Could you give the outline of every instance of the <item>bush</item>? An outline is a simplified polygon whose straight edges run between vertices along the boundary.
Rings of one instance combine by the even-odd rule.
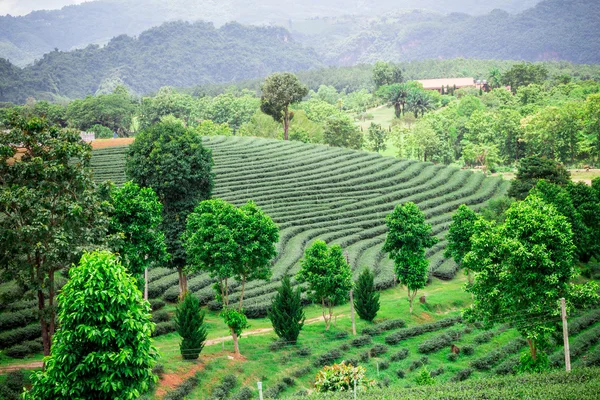
[[[380,344],[375,344],[370,350],[370,356],[372,357],[376,357],[382,354],[384,354],[388,351],[388,347],[386,345]]]
[[[351,346],[347,343],[344,343],[340,345],[339,349],[344,352],[345,352],[349,350],[350,350]]]
[[[393,363],[394,362],[406,359],[408,357],[409,351],[408,349],[404,348],[391,355],[390,359]]]
[[[166,310],[160,310],[152,313],[152,319],[151,317],[152,322],[156,323],[165,322],[169,321],[171,318],[169,314]]]
[[[283,383],[287,385],[286,386],[290,387],[295,385],[295,380],[291,377],[284,377],[282,380]]]
[[[197,376],[192,376],[186,380],[174,390],[166,394],[163,398],[163,400],[184,400],[193,390],[198,384],[199,380]]]
[[[0,313],[0,331],[4,331],[25,326],[36,321],[38,314],[37,309],[33,308],[28,308],[30,309],[26,309],[14,312],[8,312]]]
[[[362,332],[363,335],[367,335],[374,336],[382,333],[386,331],[402,328],[404,328],[406,325],[405,321],[400,319],[391,320],[385,321],[363,329]]]
[[[15,302],[21,299],[23,295],[23,290],[15,281],[0,286],[0,304],[4,305]]]
[[[385,340],[388,345],[394,345],[399,343],[400,341],[416,336],[429,332],[435,331],[455,325],[457,323],[462,321],[462,319],[459,315],[455,317],[447,318],[431,323],[419,325],[413,327],[401,329],[387,336]]]
[[[95,124],[87,131],[95,133],[95,138],[100,139],[105,139],[112,138],[114,133],[113,132],[110,128],[104,126],[99,124]]]
[[[302,347],[298,349],[296,353],[299,357],[305,357],[311,355],[312,352],[311,348],[307,347]]]
[[[313,369],[309,366],[308,366],[301,368],[293,372],[293,376],[297,378],[299,378],[306,375],[306,374],[310,373],[311,369]]]
[[[152,373],[160,377],[164,374],[164,366],[161,364],[156,364],[152,369]]]
[[[254,397],[252,390],[249,387],[245,386],[240,389],[240,390],[236,395],[231,398],[234,400],[252,400]]]
[[[286,341],[283,339],[278,339],[276,340],[275,340],[269,344],[269,350],[271,351],[275,351],[279,350],[283,348],[287,345]]]
[[[459,371],[453,376],[451,380],[457,382],[463,381],[469,378],[472,373],[473,373],[473,369],[469,368],[467,368]]]
[[[0,382],[0,398],[4,400],[19,400],[22,398],[23,388],[30,384],[29,378],[29,374],[22,370],[17,370],[6,373],[6,379],[2,382]]]
[[[18,344],[4,350],[4,353],[9,357],[19,359],[25,358],[26,356],[30,354],[29,349],[26,345]]]
[[[370,358],[370,353],[369,351],[365,351],[360,354],[360,360],[363,362],[368,362]]]
[[[163,293],[162,298],[164,301],[173,303],[178,301],[180,297],[180,290],[178,286],[174,286],[170,287]]]
[[[511,357],[507,359],[500,364],[495,368],[494,372],[499,375],[505,375],[512,374],[516,372],[516,369],[520,363],[520,356],[514,356],[516,357]]]
[[[383,380],[377,382],[378,387],[381,388],[386,388],[390,386],[391,381],[389,377],[384,375]]]
[[[449,361],[454,362],[458,360],[458,354],[452,353],[448,353],[446,357],[448,360]]]
[[[174,332],[177,330],[176,325],[174,321],[169,321],[167,322],[163,322],[156,324],[155,329],[153,332],[152,336],[155,337]]]
[[[469,355],[473,355],[474,353],[474,347],[471,345],[464,345],[461,349],[461,353],[468,356]]]
[[[378,361],[379,370],[387,370],[389,368],[390,364],[388,360]]]
[[[178,305],[175,315],[175,324],[178,333],[181,338],[180,346],[180,352],[183,358],[187,360],[197,360],[204,346],[204,343],[207,337],[207,330],[204,322],[205,314],[201,307],[198,299],[192,294],[188,292],[183,299]],[[161,313],[161,310],[156,313]]]
[[[354,347],[361,347],[369,344],[373,341],[372,340],[371,336],[365,335],[357,337],[355,339],[351,340],[350,344]]]
[[[473,340],[476,344],[483,344],[489,342],[494,337],[495,333],[492,331],[485,331],[474,337]]]
[[[403,379],[405,376],[405,372],[402,370],[400,369],[396,371],[396,375],[399,379]]]
[[[351,358],[344,360],[342,363],[346,365],[350,365],[355,366],[355,367],[359,365],[359,360]]]
[[[334,336],[335,339],[343,339],[347,337],[348,337],[348,333],[344,331],[338,331],[340,332],[336,332]]]
[[[20,344],[24,341],[35,339],[41,337],[41,327],[39,323],[35,323],[24,327],[14,329],[0,333],[0,348],[4,349],[5,348],[18,344]]]
[[[158,310],[162,308],[166,305],[165,301],[164,301],[160,299],[150,299],[149,302],[152,309],[154,311]]]
[[[504,346],[498,349],[493,350],[487,353],[483,356],[471,362],[471,366],[479,370],[488,370],[492,368],[500,359],[510,354],[514,354],[527,344],[523,338],[517,338]]]
[[[320,371],[318,373],[315,380],[315,390],[318,392],[335,392],[352,390],[354,385],[354,380],[356,380],[357,388],[365,389],[373,386],[373,382],[368,380],[365,375],[366,371],[364,367],[359,366],[355,367],[341,364],[335,364],[331,366],[326,366]]]
[[[276,399],[280,394],[286,390],[287,386],[284,382],[279,382],[274,385],[270,387],[269,386],[265,392],[264,391],[265,398]]]
[[[234,374],[230,374],[224,376],[221,381],[221,382],[218,386],[214,388],[211,397],[213,399],[226,399],[229,395],[230,392],[234,389],[237,384],[237,378]]]
[[[333,349],[326,353],[322,354],[316,359],[314,363],[315,367],[322,367],[331,364],[337,359],[342,357],[342,355],[341,351],[337,349]]]
[[[444,373],[445,370],[443,366],[440,366],[440,367],[434,370],[430,373],[432,377],[435,377],[440,375]]]
[[[415,383],[419,386],[424,386],[431,385],[435,384],[435,381],[431,375],[427,368],[423,368],[419,374],[415,379]]]
[[[443,334],[436,336],[421,343],[418,347],[418,351],[421,353],[428,354],[439,350],[443,348],[451,345],[455,339],[454,339],[447,333],[443,333]]]

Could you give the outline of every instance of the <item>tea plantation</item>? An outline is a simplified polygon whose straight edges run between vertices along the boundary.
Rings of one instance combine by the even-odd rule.
[[[324,146],[244,137],[212,137],[205,139],[205,145],[213,151],[216,185],[213,195],[240,206],[251,198],[279,225],[281,235],[271,283],[254,282],[246,286],[245,306],[248,317],[263,317],[282,276],[296,273],[305,248],[316,239],[339,244],[346,250],[355,276],[366,266],[375,272],[377,288],[383,289],[395,286],[393,264],[381,250],[386,234],[385,217],[399,202],[414,201],[424,212],[435,233],[441,240],[429,253],[432,275],[444,279],[453,279],[457,269],[455,262],[442,257],[446,243],[443,239],[450,223],[452,214],[461,204],[467,204],[476,209],[492,197],[505,193],[509,184],[499,178],[485,178],[483,174],[466,171],[451,167],[381,156],[377,154]],[[96,180],[101,181],[109,179],[118,184],[125,182],[124,169],[126,146],[96,150],[92,159]],[[151,271],[149,293],[151,298],[161,297],[167,301],[175,301],[179,293],[177,274],[168,269],[158,268]],[[213,295],[212,282],[208,275],[190,276],[189,289],[200,297],[204,303],[209,302]]]

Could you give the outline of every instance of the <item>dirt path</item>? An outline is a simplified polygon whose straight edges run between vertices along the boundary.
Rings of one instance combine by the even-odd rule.
[[[0,367],[0,374],[4,374],[13,371],[21,369],[41,369],[43,365],[42,361],[36,361],[32,362],[20,364],[17,364],[9,366],[4,367]]]

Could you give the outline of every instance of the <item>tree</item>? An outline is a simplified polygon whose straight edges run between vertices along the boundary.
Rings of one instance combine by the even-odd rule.
[[[374,285],[374,274],[366,267],[359,276],[359,277],[355,285],[354,293],[354,308],[361,319],[372,322],[376,316],[380,306],[379,300],[380,296]]]
[[[489,84],[492,89],[500,88],[500,87],[502,83],[502,74],[500,70],[496,67],[493,68],[489,70],[488,79]]]
[[[308,283],[308,295],[316,302],[322,303],[322,313],[327,331],[329,329],[333,313],[333,306],[347,300],[350,288],[352,288],[351,269],[342,253],[342,248],[338,245],[334,245],[330,247],[323,241],[317,240],[310,247],[305,250],[304,257],[301,262],[301,268],[298,274],[298,281]]]
[[[523,201],[513,203],[508,209],[505,224],[499,225],[485,221],[477,222],[478,227],[472,238],[472,249],[464,258],[464,266],[475,272],[474,283],[466,289],[474,295],[474,302],[465,314],[467,319],[481,321],[488,324],[508,322],[513,326],[527,339],[530,349],[530,357],[535,363],[538,349],[544,345],[547,335],[555,329],[553,318],[560,314],[559,299],[564,296],[567,300],[568,309],[572,310],[576,303],[586,303],[597,299],[597,285],[575,285],[570,282],[576,277],[573,260],[574,250],[572,231],[567,219],[556,211],[555,207],[544,202],[538,196],[530,195]]]
[[[75,128],[82,130],[88,130],[95,125],[101,125],[122,136],[129,135],[132,119],[137,109],[136,104],[131,99],[127,93],[117,92],[116,93],[94,96],[88,96],[84,99],[79,99],[75,100],[68,105],[66,115],[68,122]]]
[[[283,123],[284,135],[284,140],[288,140],[288,132],[290,121],[293,116],[289,109],[291,104],[298,102],[308,94],[308,88],[299,81],[295,74],[289,73],[276,73],[266,78],[261,87],[262,94],[261,101],[261,109],[264,113],[269,115],[276,121]]]
[[[90,167],[91,147],[80,140],[78,132],[62,129],[36,117],[28,118],[16,114],[11,117],[7,132],[0,134],[0,267],[6,280],[15,279],[22,288],[36,293],[45,356],[49,355],[52,337],[55,331],[55,275],[70,266],[79,259],[86,248],[102,245],[106,239],[110,206],[102,200],[93,181]]]
[[[588,240],[581,240],[585,243],[577,243],[577,248],[582,251],[579,253],[581,261],[588,262],[593,255],[598,259],[600,255],[600,197],[595,189],[582,182],[567,185],[566,189],[569,194],[573,205],[580,216],[583,223],[589,233]]]
[[[503,84],[510,86],[513,93],[516,93],[517,89],[522,86],[526,86],[530,84],[541,84],[548,76],[548,71],[543,65],[530,63],[520,63],[514,65],[502,75],[502,80]]]
[[[323,139],[326,144],[337,147],[344,147],[352,149],[361,149],[363,141],[363,136],[351,119],[344,115],[336,116],[331,117],[326,121],[323,135]]]
[[[236,354],[239,354],[238,337],[246,325],[243,313],[243,301],[246,282],[254,280],[268,280],[271,275],[270,263],[276,254],[275,244],[279,241],[278,228],[271,219],[251,201],[238,208],[220,199],[201,201],[188,218],[184,240],[188,258],[188,267],[190,271],[205,271],[217,280],[216,288],[218,300],[223,304],[224,309],[222,317],[236,325],[228,325],[232,334]],[[232,278],[241,283],[241,290],[237,310],[230,308],[229,291]],[[237,313],[227,311],[231,309]]]
[[[157,379],[151,372],[158,355],[150,340],[154,325],[150,320],[150,307],[136,286],[135,280],[117,260],[115,256],[108,252],[84,253],[78,266],[71,269],[69,279],[58,298],[58,312],[59,328],[54,336],[51,355],[46,360],[46,369],[32,376],[33,388],[25,395],[27,399],[45,400],[76,399],[129,399],[138,398],[149,389],[149,384]]]
[[[111,216],[109,230],[115,239],[111,247],[113,251],[121,255],[123,264],[131,275],[139,279],[146,269],[153,265],[168,262],[168,254],[166,249],[164,233],[158,228],[162,222],[162,206],[156,194],[152,188],[142,188],[131,182],[127,182],[120,188],[112,189],[111,194],[111,202],[113,209]]]
[[[448,244],[446,248],[444,256],[453,258],[457,265],[462,266],[464,257],[471,249],[471,238],[475,232],[476,227],[475,224],[481,217],[464,204],[459,207],[457,211],[452,217],[452,222],[450,225],[448,233],[446,237]],[[469,278],[469,283],[472,283],[472,275],[468,269],[466,274]]]
[[[277,293],[273,300],[270,308],[268,311],[268,317],[272,324],[275,332],[277,336],[289,343],[295,344],[305,321],[305,315],[302,308],[301,295],[301,290],[299,287],[294,291],[292,288],[290,278],[286,275],[282,281],[282,286],[277,289]]]
[[[134,143],[130,145],[127,159],[126,170],[127,176],[140,186],[152,188],[158,196],[163,206],[162,214],[163,220],[160,228],[165,234],[167,249],[170,255],[170,265],[178,270],[181,295],[187,291],[187,282],[183,269],[186,264],[186,254],[182,245],[181,236],[185,229],[185,222],[188,215],[200,201],[210,198],[212,192],[214,177],[212,170],[213,163],[211,151],[203,147],[202,138],[191,130],[185,128],[181,122],[173,119],[167,119],[139,133]]]
[[[405,112],[409,96],[412,91],[420,87],[414,82],[406,82],[404,83],[398,83],[379,87],[376,93],[376,96],[386,101],[389,105],[394,107],[395,117],[400,118]]]
[[[386,218],[386,223],[389,230],[384,244],[383,251],[388,252],[390,257],[394,262],[396,276],[407,289],[411,315],[413,310],[413,302],[418,290],[424,288],[427,282],[429,262],[425,255],[425,249],[429,248],[436,244],[439,240],[431,234],[431,225],[425,223],[425,216],[415,203],[409,202],[403,205],[399,204]]]
[[[402,71],[399,66],[394,64],[381,61],[377,61],[373,68],[372,78],[376,88],[386,85],[390,85],[403,82]]]
[[[589,96],[585,102],[584,115],[585,132],[588,140],[595,149],[596,153],[596,161],[600,163],[600,92]]]
[[[193,104],[193,98],[189,95],[179,93],[170,87],[162,87],[154,97],[144,97],[141,102],[139,119],[141,128],[145,129],[149,128],[153,125],[159,123],[163,117],[170,115],[185,121],[187,124],[190,120]]]
[[[419,115],[423,116],[426,112],[436,108],[436,106],[431,95],[427,92],[421,89],[416,89],[410,91],[409,95],[406,101],[406,107],[408,111],[412,111],[417,119]]]
[[[544,158],[532,156],[521,159],[515,179],[511,182],[511,186],[508,193],[509,196],[520,200],[524,199],[532,188],[536,185],[538,180],[543,179],[561,186],[566,186],[570,181],[570,173],[561,165],[555,161]]]
[[[369,127],[366,140],[367,140],[367,148],[372,151],[376,152],[385,151],[387,147],[386,143],[388,138],[388,132],[379,124],[371,123],[370,127]]]
[[[200,302],[197,297],[189,293],[187,293],[179,304],[175,314],[175,322],[177,327],[177,331],[181,338],[180,351],[183,359],[190,360],[198,359],[199,355],[203,349],[205,341],[207,337],[207,331],[204,322],[205,315],[201,308]]]

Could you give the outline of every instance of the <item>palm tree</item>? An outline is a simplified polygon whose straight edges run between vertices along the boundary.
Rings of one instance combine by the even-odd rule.
[[[377,95],[383,98],[389,105],[394,107],[395,111],[395,117],[399,118],[403,115],[405,111],[405,107],[410,93],[413,87],[408,83],[397,83],[399,84],[386,85],[381,87],[378,91]]]
[[[435,106],[429,94],[423,90],[416,89],[410,91],[407,101],[407,109],[414,113],[415,118],[419,118],[419,115],[423,116],[426,112],[435,108]]]
[[[488,82],[492,89],[501,87],[502,82],[502,75],[499,69],[495,67],[489,71],[489,75]]]

